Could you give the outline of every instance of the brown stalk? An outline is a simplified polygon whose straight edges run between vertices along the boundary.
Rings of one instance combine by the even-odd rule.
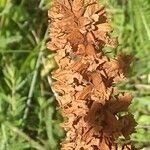
[[[136,149],[129,143],[120,145],[115,142],[118,137],[122,135],[126,138],[133,132],[136,124],[132,115],[127,111],[132,99],[132,95],[129,93],[118,93],[115,87],[113,87],[113,83],[119,80],[124,80],[127,68],[131,59],[132,58],[121,54],[114,58],[110,58],[103,53],[103,47],[106,46],[117,47],[117,39],[109,37],[109,34],[112,30],[111,26],[107,18],[104,6],[99,4],[97,0],[54,0],[52,7],[48,14],[49,16],[50,42],[47,44],[49,49],[55,52],[55,59],[59,68],[52,72],[52,76],[55,81],[52,87],[54,91],[58,93],[57,99],[63,116],[69,119],[61,125],[66,131],[66,139],[61,144],[61,149],[64,150],[131,150]],[[119,117],[117,112],[126,112],[126,115]]]

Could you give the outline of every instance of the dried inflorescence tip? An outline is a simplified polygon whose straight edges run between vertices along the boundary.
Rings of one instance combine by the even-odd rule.
[[[125,144],[122,146],[114,142],[122,134],[126,139],[133,132],[136,124],[132,115],[127,111],[132,99],[131,93],[119,93],[113,86],[114,82],[125,79],[125,75],[127,68],[128,62],[130,62],[131,58],[121,54],[114,58],[110,58],[103,53],[102,48],[105,46],[117,47],[117,38],[111,38],[109,34],[112,30],[112,29],[106,15],[104,6],[99,4],[97,0],[55,0],[52,7],[48,14],[50,19],[50,23],[49,27],[51,40],[48,44],[48,48],[53,51],[55,51],[55,59],[58,65],[58,69],[52,72],[53,79],[55,79],[52,88],[58,93],[57,100],[60,106],[63,116],[69,118],[62,125],[67,132],[67,136],[65,141],[61,145],[61,150],[130,150],[135,149],[129,144]],[[126,115],[120,117],[116,114],[120,112],[126,112]]]

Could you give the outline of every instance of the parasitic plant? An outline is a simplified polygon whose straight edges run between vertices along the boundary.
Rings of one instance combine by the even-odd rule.
[[[119,92],[114,85],[115,82],[126,79],[125,75],[128,67],[131,61],[131,57],[126,55],[120,54],[113,58],[108,57],[102,49],[106,46],[110,46],[114,48],[117,46],[117,39],[109,37],[112,30],[109,20],[107,18],[104,6],[100,4],[97,0],[55,0],[48,14],[49,18],[50,42],[47,44],[49,49],[55,52],[55,56],[54,57],[59,67],[51,73],[54,80],[52,87],[53,90],[58,93],[56,98],[59,104],[62,114],[66,119],[62,125],[62,126],[66,131],[66,139],[61,144],[61,149],[64,150],[132,150],[135,148],[129,143],[121,145],[115,142],[118,137],[122,135],[126,138],[133,132],[136,124],[132,115],[127,111],[132,99],[132,95],[127,92]],[[124,116],[117,114],[121,112],[126,112]]]

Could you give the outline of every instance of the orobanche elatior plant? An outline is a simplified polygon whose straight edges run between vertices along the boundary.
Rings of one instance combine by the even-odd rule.
[[[129,140],[129,135],[133,132],[136,124],[132,115],[127,111],[132,99],[132,94],[125,92],[120,93],[114,85],[115,81],[124,80],[125,78],[126,72],[131,60],[130,56],[119,54],[114,58],[108,57],[103,51],[104,46],[117,47],[117,39],[109,37],[112,30],[110,23],[106,16],[105,8],[96,0],[55,0],[49,12],[50,23],[49,27],[51,40],[48,44],[49,49],[55,52],[55,56],[54,57],[58,65],[58,68],[52,72],[52,76],[55,81],[53,82],[52,89],[59,94],[56,98],[59,104],[62,114],[66,119],[62,125],[62,126],[66,131],[66,139],[61,144],[61,149],[64,150],[131,150],[135,149],[131,143],[121,144],[116,143],[116,139],[120,136],[123,136]],[[120,112],[126,112],[122,116]]]

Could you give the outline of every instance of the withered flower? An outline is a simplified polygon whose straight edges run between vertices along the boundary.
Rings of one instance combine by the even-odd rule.
[[[54,91],[58,93],[57,99],[63,116],[69,119],[61,125],[67,131],[65,141],[61,143],[61,149],[64,150],[133,150],[134,148],[130,143],[122,145],[116,144],[115,139],[122,135],[126,138],[133,132],[136,124],[132,115],[128,111],[128,106],[130,105],[132,98],[131,94],[126,92],[118,94],[117,90],[113,85],[114,82],[125,79],[125,75],[127,68],[126,63],[128,59],[128,56],[119,55],[115,58],[110,58],[103,53],[103,47],[106,46],[117,47],[117,38],[111,38],[109,34],[112,30],[110,23],[107,18],[104,6],[99,4],[97,0],[55,0],[48,14],[49,16],[50,42],[47,44],[49,49],[55,52],[55,59],[58,65],[58,69],[52,72],[53,79],[55,80],[52,87]],[[116,114],[120,112],[126,112],[126,115],[120,117]]]

